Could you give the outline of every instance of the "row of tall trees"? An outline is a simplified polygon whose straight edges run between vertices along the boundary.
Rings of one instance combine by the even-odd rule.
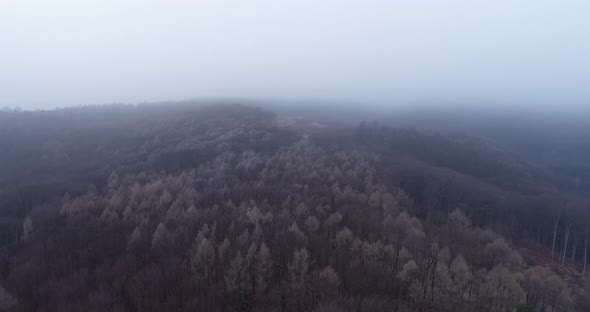
[[[474,205],[465,208],[478,224],[487,224],[494,227],[512,239],[523,240],[533,240],[539,245],[549,250],[553,261],[557,264],[573,266],[585,275],[587,266],[588,234],[590,227],[590,217],[586,208],[590,205],[587,199],[566,191],[559,192],[548,172],[509,156],[485,141],[466,138],[458,140],[436,134],[423,133],[416,131],[395,129],[381,126],[377,123],[363,123],[358,126],[354,135],[361,144],[369,149],[385,151],[395,155],[410,155],[417,159],[445,166],[478,179],[470,180],[452,173],[444,173],[433,179],[435,171],[430,168],[424,169],[430,181],[419,183],[415,189],[409,186],[415,198],[419,198],[423,211],[419,213],[428,219],[442,210],[442,214],[433,218],[444,218],[444,213],[458,202],[465,202],[468,198],[448,198],[451,194],[467,190],[476,193],[481,202],[487,201],[485,208],[492,208],[487,211],[479,210],[481,205]],[[431,209],[434,204],[437,208]]]

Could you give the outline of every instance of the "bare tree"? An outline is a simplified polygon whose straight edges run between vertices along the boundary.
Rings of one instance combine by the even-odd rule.
[[[583,272],[584,277],[586,273],[587,261],[587,254],[588,236],[588,229],[586,228],[584,235],[584,257]]]
[[[551,254],[551,258],[553,261],[554,257],[556,244],[557,235],[559,227],[559,225],[561,217],[561,213],[558,213],[554,219],[553,225],[554,223],[553,230],[553,236]]]
[[[562,265],[565,265],[566,255],[567,254],[568,242],[571,230],[572,225],[572,221],[569,221],[566,225],[564,237],[563,252],[561,262]]]
[[[571,265],[573,266],[575,263],[575,259],[577,247],[577,233],[576,229],[574,229],[573,236],[572,254],[571,259]]]

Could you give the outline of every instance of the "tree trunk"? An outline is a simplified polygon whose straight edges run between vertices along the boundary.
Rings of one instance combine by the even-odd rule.
[[[569,238],[571,225],[569,223],[566,227],[566,229],[564,239],[563,251],[561,264],[564,265],[565,265],[566,255],[567,254],[568,240]]]
[[[587,258],[587,243],[588,229],[585,230],[584,247],[584,258],[583,271],[583,275],[584,277],[586,272]]]
[[[571,264],[573,267],[575,263],[575,259],[577,247],[577,231],[574,231],[572,251]]]
[[[551,256],[552,261],[554,258],[555,249],[556,245],[557,234],[559,226],[561,215],[559,214],[555,219],[554,224],[553,239],[552,243]]]

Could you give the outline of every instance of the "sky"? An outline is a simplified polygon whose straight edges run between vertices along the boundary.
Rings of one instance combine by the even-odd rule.
[[[387,105],[426,102],[540,106],[590,106],[590,0],[540,0],[360,0],[356,1],[338,0],[201,0],[0,0],[0,106],[33,108],[110,103],[128,103],[199,98],[222,98],[312,100]]]

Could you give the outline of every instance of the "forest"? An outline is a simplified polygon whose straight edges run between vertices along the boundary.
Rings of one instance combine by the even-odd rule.
[[[472,128],[471,134],[458,135],[445,126],[427,128],[405,116],[366,120],[310,117],[265,106],[172,102],[155,104],[88,106],[35,111],[0,109],[0,311],[226,311],[337,312],[434,311],[543,312],[590,311],[587,268],[590,222],[586,154],[588,137],[537,143],[548,151],[546,155],[496,132]],[[525,138],[526,132],[514,133],[511,138]]]

